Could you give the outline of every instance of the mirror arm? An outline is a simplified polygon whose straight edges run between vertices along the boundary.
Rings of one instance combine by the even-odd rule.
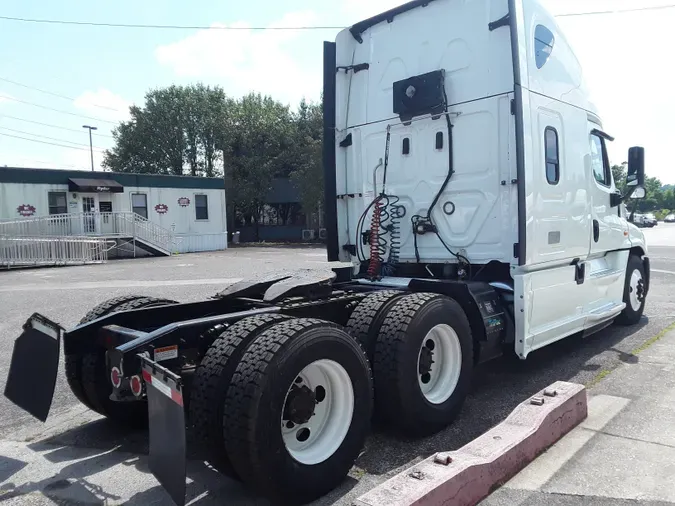
[[[617,191],[616,193],[612,193],[610,196],[610,203],[611,207],[617,207],[621,205],[627,197],[622,195]]]

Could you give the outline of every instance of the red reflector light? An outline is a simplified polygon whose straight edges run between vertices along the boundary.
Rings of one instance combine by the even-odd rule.
[[[120,370],[116,367],[111,368],[111,381],[114,387],[117,388],[121,385],[121,374]]]
[[[142,394],[142,383],[140,378],[137,374],[131,377],[130,383],[131,389],[133,394],[138,397]]]

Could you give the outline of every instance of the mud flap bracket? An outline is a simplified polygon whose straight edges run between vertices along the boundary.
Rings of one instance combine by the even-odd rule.
[[[60,349],[60,342],[64,332],[63,328],[42,315],[35,313],[26,322],[23,327],[23,332],[15,341],[11,362],[4,393],[5,397],[15,404],[43,422],[47,419],[51,406],[54,393],[58,370]]]
[[[185,417],[182,388],[182,381],[180,377],[143,355],[138,355],[141,361],[143,378],[146,384],[149,415],[149,464],[150,470],[178,506],[184,506],[186,490],[186,450]]]

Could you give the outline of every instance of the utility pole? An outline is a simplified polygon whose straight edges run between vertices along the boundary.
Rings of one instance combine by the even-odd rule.
[[[83,128],[85,128],[89,130],[90,147],[91,161],[91,168],[93,172],[94,170],[93,147],[92,136],[92,130],[97,130],[97,127],[90,126],[86,125],[83,125]]]

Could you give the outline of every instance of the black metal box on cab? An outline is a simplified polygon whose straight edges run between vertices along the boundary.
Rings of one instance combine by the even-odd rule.
[[[414,117],[429,114],[441,114],[445,109],[446,104],[445,81],[444,70],[439,70],[413,77],[393,83],[393,112],[399,115],[402,121],[410,120]]]

